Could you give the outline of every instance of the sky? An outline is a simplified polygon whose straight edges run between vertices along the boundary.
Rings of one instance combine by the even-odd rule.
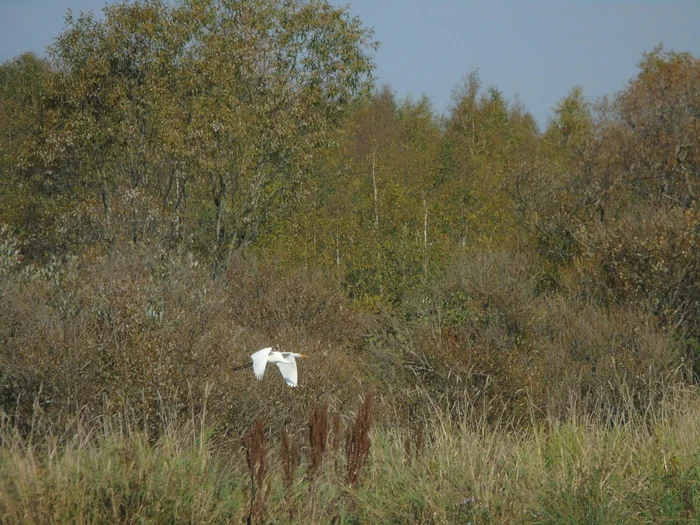
[[[700,57],[700,0],[350,0],[330,1],[337,5],[345,5],[370,28],[381,45],[375,56],[377,84],[390,84],[399,98],[427,96],[440,114],[449,111],[453,92],[469,72],[477,68],[483,86],[496,86],[510,101],[517,97],[543,127],[552,113],[552,108],[576,85],[582,86],[585,96],[591,99],[620,91],[636,73],[636,65],[644,54],[663,41],[665,50],[688,51]],[[100,12],[106,0],[0,0],[0,63],[28,50],[45,55],[45,48],[63,30],[66,10]]]

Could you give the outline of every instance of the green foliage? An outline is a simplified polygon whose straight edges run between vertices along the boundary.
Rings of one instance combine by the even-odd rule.
[[[506,190],[512,172],[531,157],[533,144],[538,136],[533,119],[517,102],[510,106],[496,87],[490,87],[482,94],[478,72],[472,71],[466,78],[464,84],[453,93],[454,103],[446,122],[443,151],[444,163],[442,191],[442,204],[447,208],[450,219],[450,231],[454,241],[463,247],[472,246],[490,247],[511,242],[516,232],[516,216],[512,201]]]
[[[571,90],[567,96],[558,103],[554,109],[554,118],[550,121],[544,137],[553,147],[573,154],[584,145],[593,129],[593,120],[590,105],[584,98],[583,91],[579,85]]]
[[[384,88],[374,94],[371,100],[357,108],[337,137],[338,146],[318,162],[308,193],[295,213],[271,242],[275,245],[264,249],[276,251],[291,264],[317,264],[335,274],[350,297],[361,303],[370,305],[379,302],[398,304],[406,290],[433,274],[440,267],[449,245],[436,187],[439,183],[440,130],[428,100],[396,102],[390,89]]]
[[[90,14],[66,17],[67,28],[50,48],[56,76],[48,96],[15,93],[21,75],[35,75],[43,63],[29,57],[5,67],[8,86],[4,96],[12,99],[11,113],[1,119],[19,130],[8,133],[10,141],[32,139],[41,149],[23,163],[45,185],[58,177],[71,199],[69,213],[77,217],[66,228],[86,221],[90,235],[82,238],[111,248],[117,238],[185,244],[222,259],[252,243],[270,218],[282,216],[297,192],[313,151],[323,144],[356,99],[368,91],[373,65],[367,51],[374,46],[369,32],[343,10],[322,2],[229,1],[187,0],[171,4],[153,0],[108,4],[102,22]],[[28,125],[14,124],[13,114],[37,107],[24,118]],[[37,128],[33,114],[49,114],[46,125]]]
[[[67,249],[76,248],[65,235],[66,226],[71,223],[67,218],[67,206],[70,200],[70,190],[68,177],[59,172],[60,163],[50,155],[52,147],[49,132],[55,121],[49,109],[55,74],[49,62],[27,53],[0,65],[0,222],[7,226],[22,244],[22,252],[26,261],[37,259],[45,260],[46,251],[50,249],[55,253],[64,253]]]

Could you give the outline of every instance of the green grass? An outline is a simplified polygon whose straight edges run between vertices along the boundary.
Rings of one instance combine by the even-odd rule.
[[[311,484],[302,459],[288,498],[282,483],[279,442],[273,428],[267,442],[269,463],[264,516],[265,523],[538,523],[543,524],[700,523],[700,396],[696,390],[683,390],[650,411],[616,427],[589,416],[562,421],[549,419],[515,432],[506,425],[485,425],[475,412],[456,422],[436,411],[425,423],[425,445],[416,447],[416,435],[400,428],[377,427],[372,433],[371,454],[357,490],[346,484],[343,449],[328,450],[322,474]],[[192,424],[168,425],[157,440],[134,428],[102,424],[100,431],[80,423],[62,435],[23,436],[6,420],[0,433],[0,522],[8,523],[241,523],[248,514],[249,480],[239,440]]]
[[[678,399],[675,406],[649,421],[633,420],[624,426],[610,427],[588,419],[559,422],[550,421],[524,432],[489,430],[477,423],[466,421],[455,423],[440,417],[433,422],[432,442],[416,460],[409,462],[404,451],[405,435],[380,433],[375,436],[369,486],[377,487],[360,494],[366,522],[399,523],[596,523],[700,523],[700,406],[696,397],[692,400]]]
[[[184,436],[170,432],[153,444],[143,432],[93,434],[80,428],[67,443],[61,445],[55,435],[38,444],[21,438],[9,428],[5,428],[2,435],[3,445],[0,449],[0,519],[3,523],[222,523],[232,519],[241,505],[240,478],[231,476],[224,459],[216,456],[205,441],[189,440]]]

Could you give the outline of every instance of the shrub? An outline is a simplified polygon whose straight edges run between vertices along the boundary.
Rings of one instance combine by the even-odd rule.
[[[165,404],[185,413],[188,406],[202,408],[205,391],[210,395],[209,411],[228,431],[241,431],[262,413],[269,422],[303,425],[309,400],[323,395],[328,401],[348,399],[356,390],[355,378],[362,376],[360,360],[356,359],[360,321],[340,296],[322,282],[299,274],[281,275],[252,261],[239,260],[222,276],[214,279],[191,255],[152,255],[143,250],[126,247],[109,257],[83,256],[59,265],[54,272],[24,272],[1,282],[3,300],[0,305],[0,401],[5,412],[27,418],[35,402],[54,423],[78,407],[89,413],[124,412],[157,435]],[[272,367],[261,384],[249,370],[234,372],[235,366],[249,362],[249,355],[261,346],[278,344],[285,350],[302,350],[312,356],[299,369],[301,388],[291,394]],[[273,403],[281,409],[269,411]]]
[[[382,345],[381,351],[402,364],[404,382],[418,381],[433,401],[445,405],[456,416],[468,405],[482,405],[486,419],[502,422],[504,413],[515,426],[532,419],[530,411],[533,401],[544,412],[559,417],[567,416],[574,396],[582,413],[594,412],[608,417],[612,410],[621,419],[663,396],[666,388],[681,378],[682,361],[673,331],[664,327],[654,315],[640,304],[618,304],[605,307],[568,286],[552,291],[542,287],[542,272],[524,254],[505,252],[483,252],[458,260],[437,286],[417,292],[406,317],[390,316],[392,330],[380,336],[375,344]],[[426,407],[426,395],[406,387],[402,392],[406,410],[418,421]]]
[[[628,304],[650,309],[659,320],[662,326],[676,333],[689,344],[687,355],[694,363],[696,375],[700,370],[700,357],[697,353],[697,343],[700,339],[700,260],[697,255],[700,251],[700,207],[696,205],[685,209],[680,208],[640,210],[639,215],[630,215],[604,228],[591,229],[581,233],[588,248],[586,255],[579,263],[579,272],[585,277],[582,285],[592,293],[618,304]]]

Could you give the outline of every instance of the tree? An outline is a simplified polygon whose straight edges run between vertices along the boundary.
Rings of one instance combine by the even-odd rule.
[[[650,53],[645,54],[639,65],[640,71],[615,101],[616,117],[630,136],[624,144],[626,161],[634,192],[647,201],[656,204],[667,204],[688,207],[698,199],[700,182],[700,66],[700,60],[688,53],[665,52],[662,46],[658,46]]]
[[[428,99],[396,101],[394,93],[385,85],[367,101],[359,105],[336,135],[338,146],[316,159],[313,177],[305,200],[275,237],[270,251],[281,255],[288,264],[320,267],[333,271],[351,297],[364,304],[399,303],[405,292],[426,279],[440,263],[447,245],[440,196],[435,190],[440,174],[441,129]]]
[[[554,109],[554,117],[549,121],[545,136],[545,140],[551,143],[551,147],[562,151],[566,151],[569,155],[573,155],[584,146],[593,128],[593,119],[590,104],[585,100],[582,88],[576,85],[563,99],[558,102]]]
[[[51,50],[61,78],[60,107],[63,125],[57,131],[57,142],[69,145],[84,186],[99,223],[100,237],[109,247],[118,233],[135,241],[155,231],[175,241],[184,237],[220,260],[254,242],[269,219],[286,208],[308,168],[312,152],[326,142],[329,132],[338,124],[355,98],[364,94],[371,86],[371,33],[343,10],[324,1],[224,0],[182,0],[174,4],[156,0],[121,1],[105,8],[105,21],[98,21],[90,14],[67,18],[68,27]]]
[[[71,189],[59,175],[59,165],[46,153],[46,146],[53,123],[51,115],[46,106],[51,94],[55,74],[48,62],[31,53],[26,53],[0,66],[0,224],[6,224],[18,238],[23,246],[23,256],[28,260],[40,258],[42,252],[48,248],[60,252],[65,242],[55,231],[61,227],[56,218],[61,212]]]
[[[594,157],[599,173],[610,172],[615,196],[610,199],[605,228],[590,223],[578,236],[586,247],[587,263],[596,270],[612,296],[618,301],[637,302],[648,307],[685,342],[689,357],[695,364],[695,373],[700,372],[700,320],[700,264],[697,254],[700,247],[700,207],[698,202],[700,182],[700,60],[688,53],[665,52],[661,45],[645,55],[639,65],[639,72],[612,102],[609,114],[601,126],[601,143],[609,145],[607,151]]]
[[[490,87],[482,93],[478,73],[474,71],[468,75],[463,85],[453,92],[454,102],[446,122],[443,184],[446,205],[450,207],[455,241],[463,247],[478,243],[487,245],[502,242],[514,235],[515,210],[506,190],[510,174],[523,160],[523,156],[528,148],[532,149],[538,133],[532,117],[517,103],[510,105],[496,87]]]

